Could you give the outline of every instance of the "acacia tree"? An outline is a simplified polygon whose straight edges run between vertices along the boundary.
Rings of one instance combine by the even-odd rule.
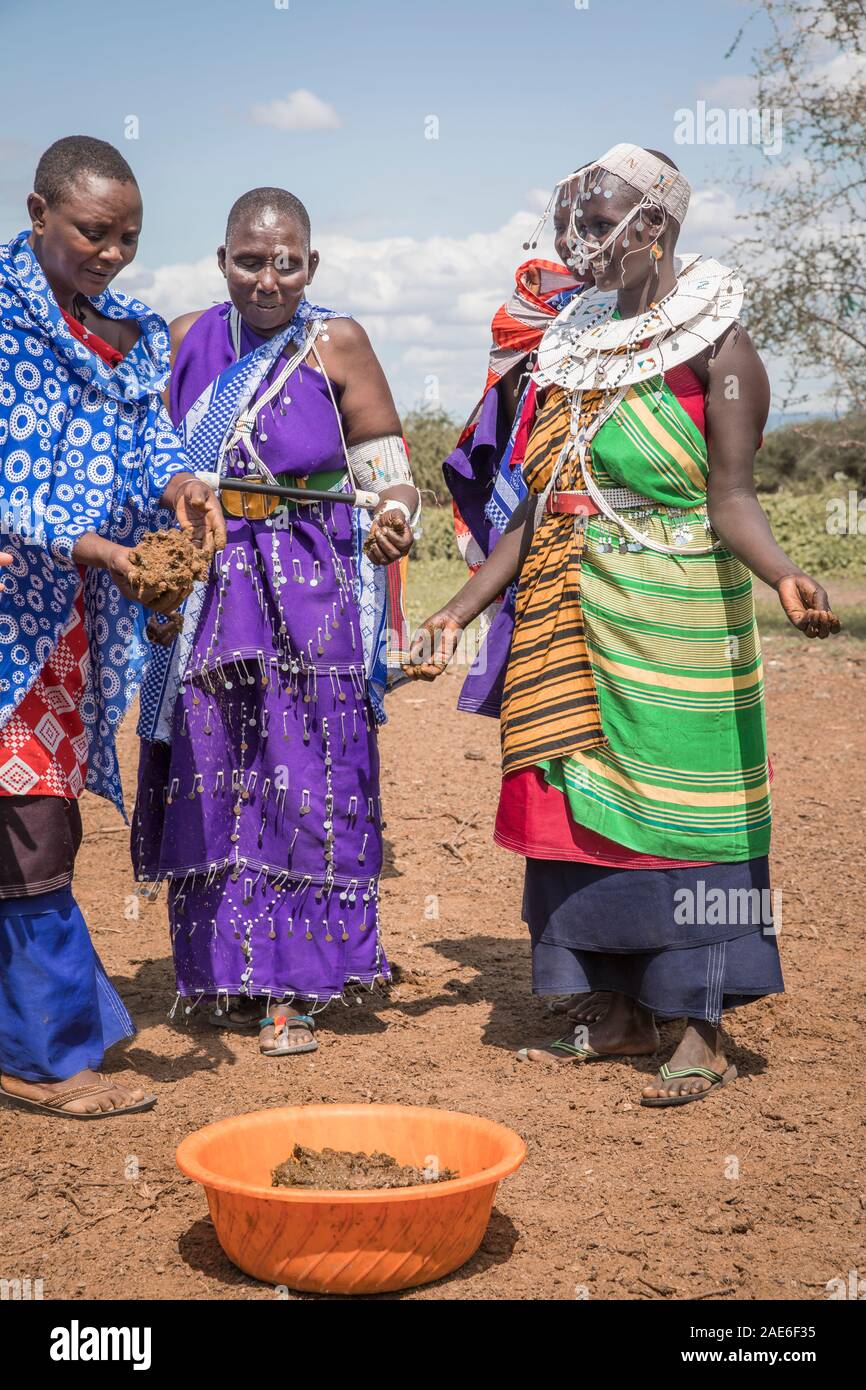
[[[792,365],[792,379],[827,375],[839,407],[860,410],[866,405],[866,0],[759,0],[754,13],[769,20],[770,38],[752,54],[759,109],[775,108],[782,114],[784,141],[781,155],[764,157],[759,168],[745,174],[749,231],[735,242],[740,264],[760,268],[750,287],[749,328],[758,346],[783,355]],[[738,46],[745,30],[741,30],[730,52]]]

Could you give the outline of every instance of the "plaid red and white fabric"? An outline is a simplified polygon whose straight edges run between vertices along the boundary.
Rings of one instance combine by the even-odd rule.
[[[22,703],[0,730],[0,795],[60,796],[77,799],[84,787],[87,770],[88,743],[81,715],[81,701],[86,687],[90,656],[84,617],[83,589],[80,589],[69,620],[45,666]]]

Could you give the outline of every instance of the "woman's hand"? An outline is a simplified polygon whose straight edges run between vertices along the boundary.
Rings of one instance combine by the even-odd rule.
[[[524,272],[523,279],[524,285],[529,292],[537,297],[540,295],[542,286],[541,271],[539,265],[532,265]]]
[[[174,510],[179,526],[196,547],[210,556],[223,549],[226,543],[226,528],[222,508],[216,495],[208,485],[190,475],[178,475],[169,485],[162,497],[163,504]]]
[[[104,564],[112,580],[124,597],[133,602],[138,602],[138,596],[133,587],[132,580],[132,569],[129,559],[129,548],[118,544],[110,546],[104,558]]]
[[[410,553],[414,542],[413,534],[403,513],[398,508],[389,509],[387,503],[374,517],[370,533],[364,544],[364,551],[373,563],[379,565],[388,565]]]
[[[130,549],[120,544],[110,544],[105,560],[105,565],[113,581],[124,597],[156,612],[167,614],[173,613],[187,596],[187,591],[170,591],[157,596],[151,588],[140,585],[135,571],[130,562]]]
[[[409,661],[401,668],[410,678],[432,681],[444,672],[454,654],[465,626],[449,609],[443,609],[426,620],[414,634],[410,646]]]
[[[777,582],[776,589],[782,606],[790,622],[808,637],[824,639],[840,631],[841,622],[831,610],[828,596],[825,590],[805,573],[786,575]]]
[[[170,646],[183,630],[183,616],[179,611],[168,614],[166,622],[161,623],[153,612],[147,622],[145,631],[147,637],[151,643],[161,646]]]

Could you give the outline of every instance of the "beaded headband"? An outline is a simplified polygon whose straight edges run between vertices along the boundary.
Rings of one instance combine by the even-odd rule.
[[[684,176],[663,160],[636,145],[621,143],[613,147],[592,165],[578,171],[572,178],[594,168],[603,170],[618,177],[663,209],[681,225],[687,212],[690,196],[690,185]]]
[[[568,239],[576,251],[574,262],[576,269],[585,269],[588,261],[612,244],[621,231],[646,208],[657,207],[682,225],[689,204],[690,185],[685,177],[665,161],[636,145],[621,143],[614,146],[598,159],[577,169],[556,184],[531,241],[524,243],[524,249],[535,249],[538,238],[562,192],[562,205],[572,204]],[[605,173],[618,177],[642,195],[639,201],[606,239],[603,247],[591,253],[577,244],[583,240],[577,235],[575,214],[581,203],[602,190],[600,178]],[[613,196],[613,190],[604,190],[606,198]]]

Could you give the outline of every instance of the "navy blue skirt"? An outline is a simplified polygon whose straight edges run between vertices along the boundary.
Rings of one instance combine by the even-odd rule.
[[[780,923],[770,886],[767,856],[747,861],[670,869],[624,870],[533,858],[526,861],[523,914],[531,935],[533,992],[556,996],[599,989],[626,994],[660,1018],[694,1017],[718,1024],[723,1011],[784,989],[777,940]]]

